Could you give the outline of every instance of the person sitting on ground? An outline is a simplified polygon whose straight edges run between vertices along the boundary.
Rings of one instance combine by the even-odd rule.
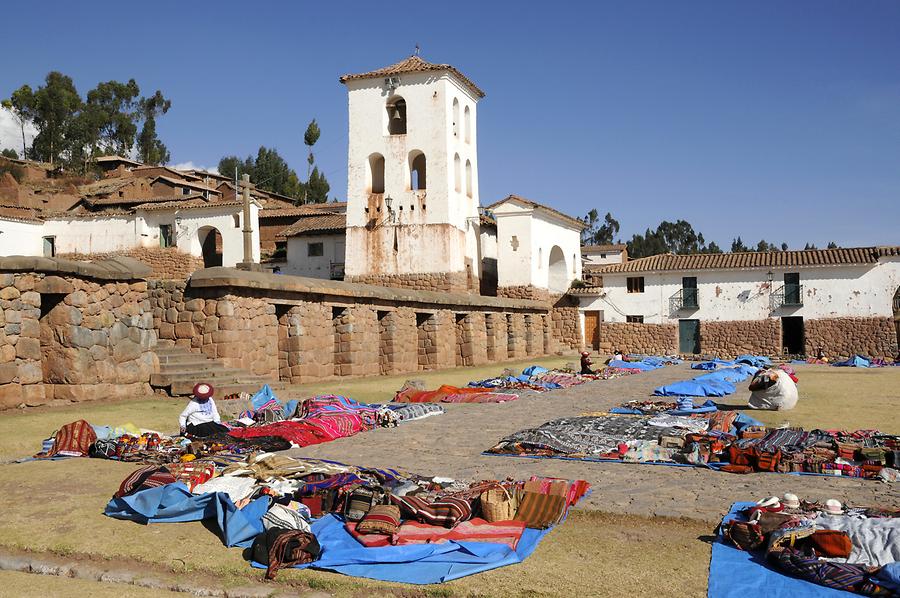
[[[587,351],[583,351],[581,354],[581,369],[580,374],[585,375],[585,374],[594,375],[596,372],[592,370],[591,365],[592,365],[592,361],[590,357],[590,353]]]
[[[621,361],[625,361],[625,356],[623,351],[619,350],[615,350],[613,356],[613,360]]]
[[[817,348],[816,357],[816,362],[827,363],[828,361],[825,353],[824,349],[825,348],[821,346]]]
[[[228,428],[221,424],[221,420],[214,401],[212,397],[214,392],[212,385],[208,383],[202,382],[195,385],[193,389],[193,397],[182,412],[179,418],[179,422],[181,433],[189,436],[200,437],[205,437],[220,433],[227,432]]]

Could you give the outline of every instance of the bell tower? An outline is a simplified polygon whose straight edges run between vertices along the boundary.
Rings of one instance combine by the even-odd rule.
[[[345,280],[439,291],[478,292],[480,272],[476,108],[484,93],[468,78],[449,64],[431,64],[414,55],[400,62],[368,73],[345,75],[340,79],[348,88],[349,107],[348,190]]]

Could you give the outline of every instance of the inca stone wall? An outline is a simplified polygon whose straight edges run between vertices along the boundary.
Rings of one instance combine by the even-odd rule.
[[[618,350],[624,352],[654,354],[673,354],[678,352],[678,326],[673,324],[621,323],[602,322],[600,326],[600,349],[606,351]]]
[[[457,364],[465,366],[481,365],[487,363],[487,337],[485,319],[485,314],[476,312],[463,315],[457,322],[457,337],[458,343]]]
[[[477,278],[473,281],[468,278],[465,273],[457,272],[442,273],[394,274],[384,274],[361,276],[345,276],[345,282],[369,284],[388,287],[406,288],[417,290],[455,292],[469,292],[473,284],[478,285]]]
[[[124,398],[150,395],[149,378],[158,368],[158,361],[153,351],[156,341],[146,282],[136,278],[147,274],[147,269],[126,260],[115,262],[111,270],[101,263],[90,264],[61,259],[0,257],[0,269],[14,269],[19,271],[0,274],[0,409],[45,404],[55,400],[81,401],[114,397]]]
[[[553,306],[550,311],[551,327],[552,336],[559,347],[569,349],[577,349],[583,346],[583,341],[580,322],[579,303],[577,298],[566,295],[551,298]]]
[[[525,314],[518,313],[508,314],[507,323],[507,350],[509,359],[523,359],[527,356]]]
[[[821,346],[830,359],[848,358],[855,354],[876,358],[895,358],[898,354],[897,332],[893,321],[889,318],[874,317],[872,318],[839,318],[808,320],[804,321],[805,329],[805,345],[807,355],[814,355]]]
[[[486,340],[486,353],[488,361],[502,361],[507,359],[507,320],[503,313],[487,313],[485,316]]]
[[[497,288],[497,296],[502,297],[518,299],[527,299],[541,301],[549,301],[551,297],[550,292],[546,289],[537,288],[531,285],[523,285],[519,286],[501,286]]]
[[[277,380],[279,373],[279,336],[275,305],[260,298],[229,295],[214,298],[187,287],[185,281],[151,281],[149,285],[153,319],[161,346],[176,346],[222,360],[227,367],[243,369],[256,375],[269,376]]]
[[[193,271],[204,268],[203,259],[181,251],[174,247],[167,248],[155,247],[139,247],[117,252],[84,254],[70,254],[58,256],[70,259],[96,261],[124,256],[138,260],[151,267],[151,272],[146,278],[153,279],[187,279]]]
[[[289,382],[297,382],[320,379],[327,379],[333,375],[334,367],[334,335],[332,325],[332,307],[322,303],[305,302],[294,306],[280,306],[288,308],[279,319],[279,365],[280,379]]]
[[[779,319],[772,318],[765,320],[739,321],[700,321],[700,345],[702,353],[714,353],[721,357],[735,357],[742,354],[749,353],[768,355],[776,355],[781,353],[781,328]]]

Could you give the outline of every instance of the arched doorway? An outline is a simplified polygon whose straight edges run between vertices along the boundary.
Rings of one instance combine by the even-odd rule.
[[[562,249],[558,246],[554,246],[551,250],[549,256],[548,277],[548,287],[551,292],[556,293],[564,293],[568,287],[568,272],[565,257]]]
[[[198,237],[200,241],[204,267],[208,268],[213,267],[222,266],[222,237],[220,232],[214,227],[203,227],[198,230]]]

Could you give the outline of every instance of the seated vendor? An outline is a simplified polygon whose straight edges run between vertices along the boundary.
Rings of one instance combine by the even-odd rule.
[[[592,361],[590,357],[590,353],[587,351],[583,351],[581,354],[581,369],[580,374],[587,374],[592,375],[596,373],[590,366],[592,365]]]
[[[219,433],[227,432],[228,428],[220,423],[220,417],[213,399],[214,390],[211,384],[205,383],[197,383],[193,389],[193,396],[179,417],[179,422],[181,433],[191,436],[200,437],[210,436]]]
[[[816,357],[816,361],[824,363],[829,362],[826,356],[824,347],[817,347]]]

